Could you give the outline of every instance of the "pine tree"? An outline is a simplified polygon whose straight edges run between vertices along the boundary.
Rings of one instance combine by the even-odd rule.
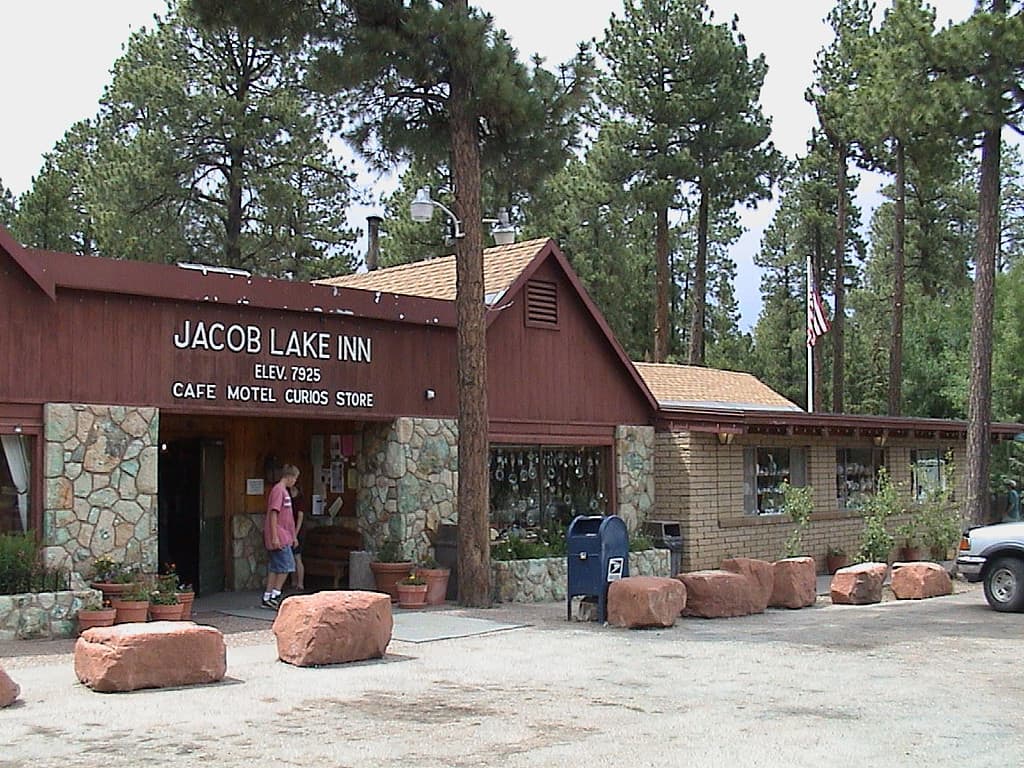
[[[995,271],[999,240],[1001,133],[1005,124],[1020,127],[1024,104],[1019,85],[1024,77],[1024,7],[1019,0],[983,0],[969,19],[944,31],[939,37],[935,52],[935,66],[943,75],[942,84],[962,100],[962,135],[980,140],[981,158],[978,199],[978,216],[972,320],[969,383],[965,519],[979,524],[986,519],[992,399],[992,356]]]
[[[618,150],[607,157],[606,177],[630,190],[654,217],[655,281],[653,360],[662,362],[669,355],[671,335],[670,306],[673,279],[669,267],[669,209],[683,207],[687,188],[691,188],[698,212],[697,241],[689,292],[690,324],[688,362],[702,364],[705,356],[707,253],[712,200],[724,211],[739,202],[751,203],[768,195],[768,186],[778,166],[778,156],[768,139],[770,127],[757,102],[767,68],[762,57],[750,60],[735,18],[730,25],[714,24],[705,0],[628,0],[621,18],[613,15],[598,49],[609,71],[598,88],[607,116],[601,131],[607,146]]]
[[[804,96],[814,104],[820,127],[833,152],[837,207],[835,224],[834,259],[834,301],[831,340],[833,350],[832,369],[832,411],[842,413],[844,408],[846,289],[847,281],[846,274],[848,249],[847,228],[848,197],[852,186],[849,177],[849,162],[852,153],[856,151],[855,114],[855,97],[859,71],[857,62],[862,57],[861,50],[868,38],[874,5],[866,0],[840,0],[826,18],[834,33],[834,41],[818,53],[815,61],[816,81]]]

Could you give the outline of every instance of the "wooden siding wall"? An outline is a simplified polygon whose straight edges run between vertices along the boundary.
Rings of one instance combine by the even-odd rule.
[[[293,312],[60,290],[54,303],[29,281],[9,259],[0,257],[0,359],[8,362],[0,368],[0,403],[84,402],[155,406],[180,412],[242,414],[280,413],[313,418],[389,419],[399,415],[450,417],[456,412],[454,329],[315,313]],[[372,337],[372,362],[368,364],[269,355],[264,335],[264,351],[258,354],[176,349],[172,340],[185,320],[259,325],[282,333],[292,330]],[[257,403],[229,402],[224,399],[224,384],[264,385],[269,382],[254,379],[254,365],[258,363],[319,367],[323,380],[320,384],[279,383],[277,402],[270,407]],[[280,395],[286,385],[327,389],[333,399],[335,390],[374,392],[374,408],[344,408],[287,404]],[[218,400],[173,398],[170,387],[174,381],[219,382]],[[428,401],[423,394],[428,387],[435,390],[436,398]]]
[[[526,325],[524,290],[488,328],[489,406],[492,421],[539,432],[560,430],[585,434],[589,427],[599,426],[597,433],[610,435],[617,424],[652,424],[650,406],[557,264],[549,259],[532,277],[558,284],[559,326],[555,329]]]
[[[861,513],[838,510],[836,479],[836,444],[820,438],[744,435],[728,446],[719,445],[715,434],[692,432],[659,432],[656,437],[656,508],[650,518],[679,522],[684,540],[683,569],[687,571],[718,567],[725,557],[749,557],[774,560],[784,555],[784,543],[793,527],[783,515],[756,516],[744,514],[744,448],[771,445],[808,448],[808,483],[813,487],[814,513],[803,538],[806,551],[816,559],[819,570],[823,570],[828,547],[842,547],[852,556],[860,547],[864,522]],[[965,444],[921,438],[887,446],[885,460],[891,476],[908,502],[911,478],[910,451],[916,449],[954,449],[956,497],[962,499],[966,489],[963,475]],[[842,447],[871,447],[869,442],[850,443]],[[892,520],[892,530],[904,520],[898,517]]]

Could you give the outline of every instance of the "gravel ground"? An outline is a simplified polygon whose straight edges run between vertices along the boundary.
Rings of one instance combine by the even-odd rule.
[[[579,766],[815,766],[1019,766],[1024,744],[1020,728],[1007,727],[1007,714],[1024,710],[1024,671],[1020,665],[1024,616],[989,611],[978,587],[966,587],[953,596],[925,601],[891,601],[872,606],[832,606],[822,599],[815,608],[716,621],[686,619],[665,630],[630,631],[565,621],[563,604],[511,605],[463,614],[530,626],[490,634],[417,644],[393,641],[384,660],[303,670],[278,662],[269,630],[236,622],[228,633],[228,678],[219,685],[118,694],[96,694],[76,682],[66,649],[2,660],[24,691],[22,700],[0,714],[0,767],[131,767],[142,762],[191,767],[199,763],[250,768],[255,759],[285,766]]]

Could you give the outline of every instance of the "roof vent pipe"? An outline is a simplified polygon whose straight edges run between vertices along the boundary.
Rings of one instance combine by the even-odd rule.
[[[381,216],[374,215],[367,216],[367,230],[368,242],[365,260],[367,271],[373,271],[378,268],[380,251],[379,244],[379,234],[380,226],[383,220]]]

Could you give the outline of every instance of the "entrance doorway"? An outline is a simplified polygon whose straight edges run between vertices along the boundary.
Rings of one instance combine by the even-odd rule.
[[[225,453],[222,440],[192,438],[167,442],[161,446],[158,501],[159,513],[159,557],[161,564],[174,563],[181,581],[192,584],[199,595],[223,592],[225,585],[224,539],[225,531],[224,501]]]

